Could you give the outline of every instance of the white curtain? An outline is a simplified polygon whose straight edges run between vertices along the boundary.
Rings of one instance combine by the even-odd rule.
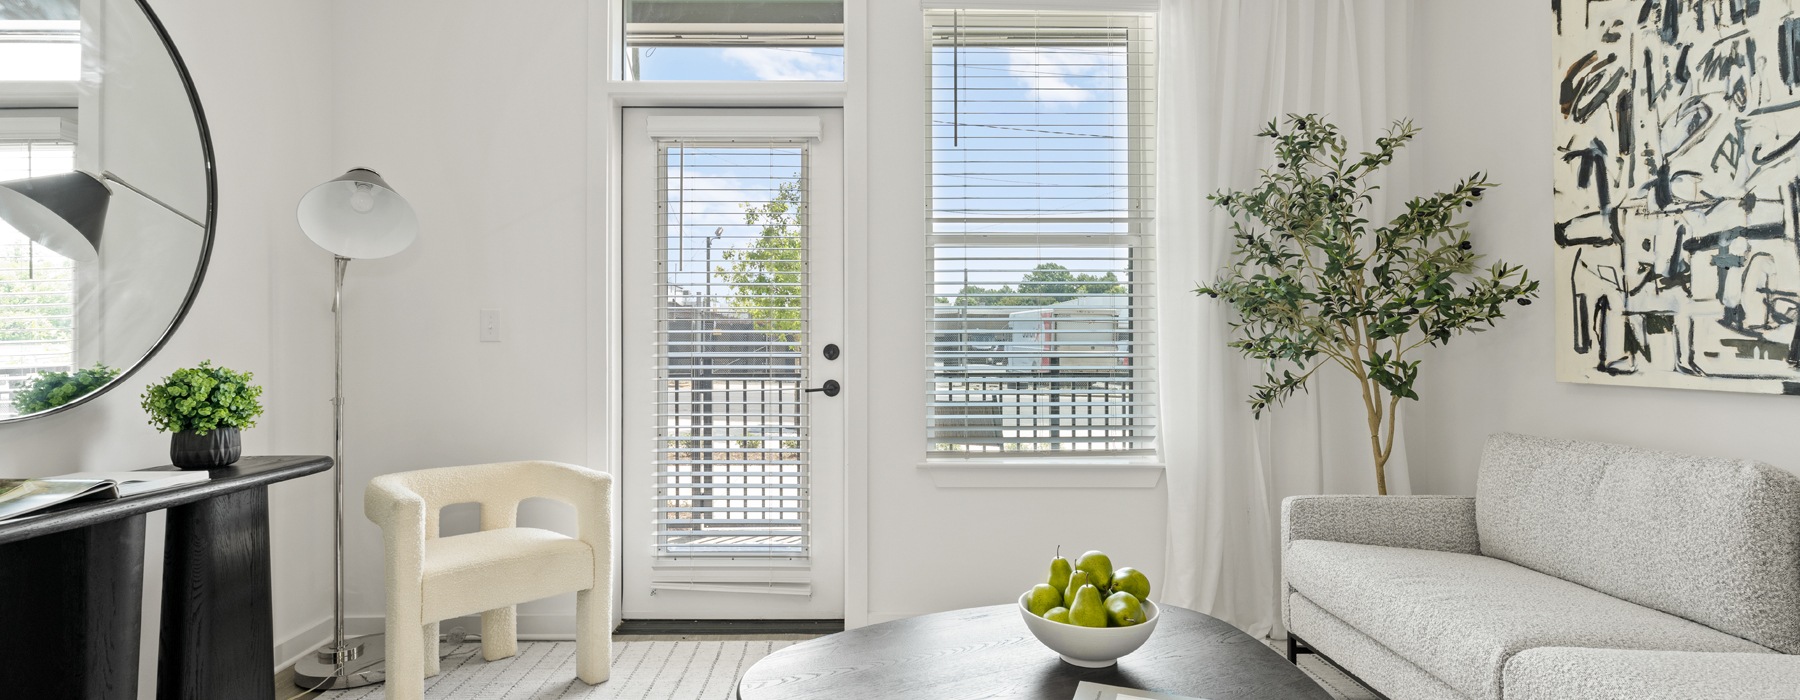
[[[1374,492],[1373,473],[1361,403],[1353,379],[1322,371],[1311,392],[1297,395],[1279,410],[1253,422],[1245,400],[1258,374],[1256,365],[1228,348],[1228,313],[1220,303],[1193,295],[1195,283],[1215,277],[1232,248],[1228,218],[1204,200],[1217,189],[1248,187],[1271,161],[1269,140],[1253,136],[1269,121],[1290,113],[1322,113],[1341,128],[1356,149],[1371,147],[1375,138],[1410,109],[1413,0],[1163,0],[1159,19],[1158,250],[1161,313],[1162,439],[1168,470],[1169,528],[1162,601],[1212,614],[1255,635],[1280,638],[1278,523],[1280,499],[1290,495],[1327,492]],[[1404,195],[1416,194],[1403,159],[1390,168],[1385,184]],[[1407,493],[1403,442],[1389,466],[1390,493]]]

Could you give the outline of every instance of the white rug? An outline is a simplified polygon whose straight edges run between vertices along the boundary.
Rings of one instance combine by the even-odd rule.
[[[725,700],[734,699],[736,681],[756,660],[795,641],[614,641],[611,679],[598,686],[590,686],[575,677],[574,642],[522,642],[518,656],[490,663],[481,660],[479,643],[462,644],[442,665],[442,673],[426,681],[424,697],[430,700]],[[331,700],[372,700],[385,697],[381,685],[351,690],[325,693],[319,697]]]
[[[575,678],[574,642],[523,642],[517,657],[489,663],[481,660],[478,643],[464,643],[442,664],[442,673],[426,681],[424,697],[428,700],[732,700],[737,680],[753,663],[774,651],[796,643],[792,640],[720,641],[672,638],[652,641],[615,641],[611,680],[599,686],[589,686]],[[1313,654],[1300,657],[1300,668],[1338,700],[1372,700],[1375,696]],[[318,697],[330,700],[374,700],[386,697],[380,685],[352,690],[324,693]]]

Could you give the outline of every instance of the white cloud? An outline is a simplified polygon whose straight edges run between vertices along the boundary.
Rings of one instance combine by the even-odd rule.
[[[1081,79],[1080,84],[1091,86],[1097,82],[1094,78],[1120,75],[1124,57],[1119,51],[1111,49],[1086,50],[1061,47],[1046,49],[1006,50],[1009,67],[1032,92],[1031,99],[1043,102],[1085,102],[1108,97],[1080,87],[1071,79]]]
[[[722,50],[721,56],[726,60],[748,68],[760,80],[843,81],[842,56],[810,52],[802,49],[733,47]]]

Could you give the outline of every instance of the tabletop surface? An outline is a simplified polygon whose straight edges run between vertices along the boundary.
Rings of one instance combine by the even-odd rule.
[[[1029,634],[1018,607],[1010,604],[932,614],[864,627],[796,644],[762,659],[747,671],[737,690],[740,700],[787,700],[849,698],[941,700],[956,698],[1001,698],[1069,700],[1081,680],[1214,700],[1329,700],[1330,695],[1276,651],[1223,621],[1186,609],[1162,605],[1159,625],[1145,645],[1109,668],[1089,669],[1069,665]]]
[[[251,456],[242,458],[231,466],[210,471],[211,480],[113,500],[85,501],[78,504],[0,522],[0,544],[66,531],[106,521],[191,503],[227,493],[300,477],[327,470],[332,466],[332,459],[322,456]],[[176,470],[171,465],[141,471],[157,471]]]

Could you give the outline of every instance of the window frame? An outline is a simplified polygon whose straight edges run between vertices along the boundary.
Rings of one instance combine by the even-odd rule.
[[[1156,146],[1157,18],[1155,11],[1132,6],[1100,11],[1083,2],[1084,7],[1047,7],[1029,4],[995,3],[998,7],[969,8],[928,2],[924,11],[926,144],[925,149],[925,353],[924,460],[918,464],[941,487],[1016,488],[1023,474],[1052,487],[1154,487],[1161,479],[1160,396],[1157,374],[1155,251],[1156,223],[1154,208]],[[931,129],[938,107],[934,92],[937,41],[932,16],[955,11],[977,13],[977,21],[1018,14],[1036,15],[1037,20],[1067,16],[1073,28],[1094,17],[1133,16],[1139,19],[1125,29],[1127,46],[1149,45],[1147,71],[1133,64],[1128,51],[1126,83],[1128,111],[1128,198],[1125,240],[1096,240],[1096,234],[1063,234],[1066,248],[1126,249],[1133,345],[1130,357],[1145,359],[1142,364],[1133,364],[1131,385],[1149,388],[1149,404],[1131,413],[1131,430],[1148,432],[1149,440],[1143,447],[1123,450],[1033,450],[969,452],[941,450],[931,431],[936,419],[933,406],[942,381],[938,376],[936,287],[940,244],[938,231],[936,138]],[[1145,270],[1142,279],[1132,272]]]

